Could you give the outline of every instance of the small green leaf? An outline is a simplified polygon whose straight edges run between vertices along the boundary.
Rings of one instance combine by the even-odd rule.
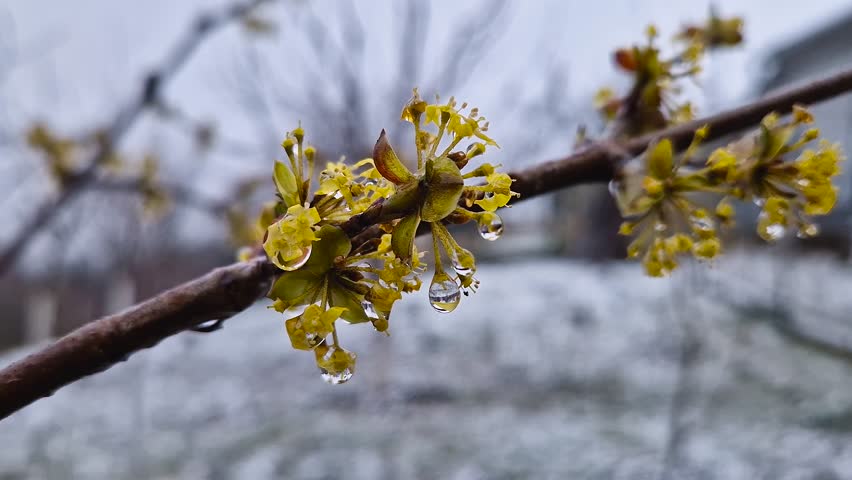
[[[673,148],[670,139],[663,139],[648,149],[647,154],[647,164],[650,175],[657,179],[665,179],[671,176],[673,165]]]
[[[340,318],[350,323],[360,323],[369,322],[370,318],[366,314],[362,306],[360,296],[348,290],[336,282],[329,282],[329,304],[334,307],[341,307],[347,309],[341,312]]]
[[[297,181],[292,171],[286,165],[281,162],[276,161],[274,167],[274,173],[273,178],[278,192],[287,208],[300,203],[299,199]]]
[[[343,256],[347,256],[351,250],[351,242],[347,235],[340,228],[330,225],[326,225],[316,232],[317,239],[313,244],[310,258],[301,269],[319,276],[328,272],[332,267],[336,258]]]
[[[416,179],[414,176],[400,160],[387,140],[386,132],[383,129],[376,143],[373,153],[373,158],[376,168],[383,177],[389,181],[398,185],[408,183]]]
[[[420,223],[420,217],[418,213],[414,213],[405,217],[397,223],[393,230],[391,242],[392,250],[397,257],[404,261],[408,261],[411,256],[417,229]]]
[[[321,287],[323,282],[322,277],[312,272],[301,270],[282,273],[273,285],[268,295],[270,299],[281,300],[290,305],[298,305],[303,300],[315,293],[317,289]]]

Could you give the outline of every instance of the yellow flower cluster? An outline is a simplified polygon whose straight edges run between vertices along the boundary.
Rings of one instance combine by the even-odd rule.
[[[694,108],[690,102],[678,102],[681,87],[677,81],[698,75],[701,71],[701,63],[705,51],[710,48],[734,46],[742,41],[742,20],[738,18],[724,19],[712,14],[706,25],[688,27],[674,38],[679,44],[676,54],[664,59],[655,41],[658,35],[656,27],[650,25],[646,31],[646,44],[615,50],[614,59],[617,66],[633,76],[633,85],[625,95],[619,96],[610,87],[599,90],[595,96],[594,104],[606,122],[617,120],[615,135],[619,137],[633,137],[671,125],[685,122],[694,119]]]
[[[503,222],[494,211],[505,206],[518,194],[511,191],[512,179],[505,173],[497,172],[495,166],[485,163],[466,173],[461,173],[471,160],[485,153],[487,148],[498,146],[487,134],[488,123],[475,107],[465,114],[468,104],[458,105],[452,97],[445,103],[429,104],[423,100],[415,88],[413,97],[403,108],[401,119],[413,123],[417,156],[417,172],[411,172],[401,162],[383,134],[375,146],[374,157],[378,170],[396,185],[400,197],[413,198],[413,206],[394,228],[391,246],[398,257],[405,259],[411,250],[415,233],[421,221],[431,225],[435,262],[435,272],[429,288],[430,301],[435,309],[441,312],[450,312],[458,306],[461,292],[467,295],[477,289],[478,282],[474,277],[476,267],[473,255],[457,243],[442,222],[463,223],[476,219],[482,238],[495,241],[502,234]],[[455,275],[450,275],[443,269],[441,251],[451,260]],[[484,177],[484,184],[466,185],[465,180]],[[464,150],[453,151],[465,140],[472,141]],[[469,210],[476,205],[481,211]]]
[[[371,323],[377,331],[387,333],[392,307],[405,294],[421,288],[420,274],[426,269],[413,242],[421,221],[431,224],[436,272],[430,287],[430,302],[437,311],[448,312],[456,308],[461,295],[477,290],[474,256],[453,238],[443,223],[464,223],[476,219],[482,237],[494,241],[502,232],[502,219],[494,212],[518,195],[511,191],[512,179],[489,164],[482,164],[465,175],[460,170],[496,143],[486,134],[488,124],[475,108],[464,114],[465,104],[458,109],[454,100],[441,104],[426,104],[416,93],[404,109],[402,118],[414,123],[418,168],[412,172],[401,162],[382,131],[372,157],[351,165],[330,162],[318,176],[319,185],[311,194],[316,150],[303,144],[304,133],[300,127],[287,135],[282,145],[290,163],[275,162],[273,177],[279,199],[265,209],[257,223],[264,233],[263,247],[268,259],[282,271],[269,293],[275,310],[292,315],[284,322],[293,348],[312,351],[325,380],[333,384],[347,381],[355,370],[356,355],[340,346],[335,322]],[[455,274],[450,276],[442,266],[441,250],[451,261]],[[379,234],[361,235],[371,223],[380,226]],[[472,142],[463,151],[454,149],[467,138]],[[466,179],[485,179],[483,184],[465,185]],[[365,226],[358,217],[370,219]]]
[[[730,194],[744,200],[750,200],[762,207],[758,222],[758,233],[764,240],[771,241],[781,238],[789,228],[794,228],[800,237],[813,237],[818,230],[810,217],[828,214],[834,206],[837,198],[837,187],[832,184],[832,179],[840,173],[839,164],[843,157],[838,145],[821,140],[815,148],[805,148],[819,138],[818,130],[810,127],[796,137],[796,131],[813,122],[813,116],[802,107],[795,106],[790,121],[781,122],[776,114],[770,114],[764,118],[757,132],[714,152],[707,161],[714,180],[731,185]]]
[[[27,140],[30,147],[42,153],[47,161],[50,174],[56,183],[62,186],[71,178],[78,167],[74,157],[77,146],[72,140],[59,137],[44,124],[36,122],[27,133]]]
[[[652,276],[662,276],[674,270],[678,265],[677,256],[690,253],[701,260],[716,257],[721,248],[716,229],[717,222],[720,218],[710,214],[706,209],[696,204],[690,195],[707,187],[700,172],[694,172],[687,166],[701,140],[707,133],[703,128],[697,134],[691,147],[682,155],[675,156],[671,142],[666,138],[650,146],[638,160],[642,170],[613,181],[610,186],[622,214],[630,219],[621,224],[619,234],[637,236],[628,247],[628,258],[637,258],[641,256],[647,273]]]
[[[621,226],[619,234],[636,236],[628,248],[628,258],[641,257],[648,275],[663,276],[677,267],[678,256],[690,253],[698,259],[713,259],[722,249],[716,225],[729,226],[733,224],[735,211],[730,199],[750,200],[762,207],[756,230],[763,240],[772,241],[783,236],[790,227],[795,228],[802,238],[817,234],[817,227],[812,223],[811,216],[828,214],[836,203],[837,190],[831,181],[838,173],[842,155],[838,147],[822,140],[816,149],[804,148],[819,137],[817,129],[808,129],[796,137],[799,128],[814,121],[809,112],[796,105],[790,121],[781,122],[775,113],[765,117],[758,131],[711,153],[704,165],[694,162],[701,141],[707,134],[706,128],[698,129],[692,143],[682,155],[675,155],[670,140],[664,139],[650,146],[645,153],[625,166],[610,186],[622,214],[627,219]],[[699,204],[698,194],[721,196],[713,211]]]

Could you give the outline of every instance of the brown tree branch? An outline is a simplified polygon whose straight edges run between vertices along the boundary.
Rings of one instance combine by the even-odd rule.
[[[193,208],[201,212],[207,213],[215,217],[220,217],[226,213],[231,202],[209,198],[191,189],[179,184],[165,184],[158,182],[152,186],[160,189],[166,194],[168,199],[178,204]],[[95,180],[88,186],[89,190],[96,191],[133,194],[141,194],[149,185],[145,180],[134,178],[128,179],[106,180]]]
[[[78,195],[96,178],[99,168],[147,108],[156,104],[163,89],[188,61],[203,41],[220,28],[235,20],[242,18],[258,6],[272,0],[248,0],[241,3],[227,7],[220,12],[204,14],[198,17],[193,24],[169,51],[161,65],[149,73],[145,78],[142,87],[134,97],[118,110],[105,133],[105,137],[80,172],[69,180],[58,195],[39,206],[31,217],[0,252],[0,276],[11,267],[29,243],[30,239],[47,225],[62,208],[70,203]]]
[[[258,258],[251,261],[219,268],[200,278],[174,288],[123,312],[97,320],[73,332],[47,347],[0,371],[0,420],[39,399],[50,395],[58,389],[83,377],[102,371],[123,360],[142,348],[147,348],[170,336],[212,320],[222,320],[246,308],[264,295],[277,270],[266,260]],[[583,183],[602,182],[612,179],[622,158],[621,151],[639,155],[655,138],[669,137],[678,148],[684,148],[690,141],[695,129],[707,124],[711,130],[707,139],[712,140],[757,124],[763,116],[772,111],[787,113],[798,103],[811,104],[834,97],[852,90],[852,69],[833,76],[762,99],[742,107],[634,139],[622,145],[599,143],[561,159],[510,173],[516,180],[513,189],[522,194],[521,200],[538,196],[556,189]],[[345,230],[351,237],[371,229],[361,216],[354,216],[352,227]]]
[[[255,260],[216,269],[205,275],[121,312],[81,327],[39,352],[6,368],[0,378],[0,419],[38,399],[50,395],[58,388],[81,378],[107,369],[116,363],[123,361],[133,352],[156,345],[162,340],[206,321],[225,319],[247,308],[267,291],[276,267],[260,258]]]

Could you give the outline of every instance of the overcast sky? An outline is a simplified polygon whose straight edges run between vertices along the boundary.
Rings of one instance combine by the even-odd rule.
[[[229,3],[217,0],[76,0],[72,2],[52,0],[1,0],[0,5],[0,38],[16,56],[12,73],[3,88],[6,106],[23,123],[34,117],[50,117],[51,122],[71,129],[90,124],[94,119],[108,117],[116,102],[129,96],[138,88],[138,78],[161,58],[164,50],[200,10]],[[516,100],[504,97],[506,83],[533,93],[539,80],[535,73],[557,67],[567,72],[566,90],[583,105],[595,88],[618,79],[608,55],[616,47],[640,40],[645,24],[655,22],[666,37],[682,23],[705,16],[710,2],[661,0],[551,1],[510,1],[511,16],[503,37],[491,47],[490,55],[470,74],[471,80],[459,92],[440,92],[445,95],[453,94],[477,104],[494,120],[500,120],[501,109]],[[723,15],[737,14],[746,17],[746,46],[734,52],[717,55],[708,62],[709,85],[715,103],[728,104],[744,96],[760,68],[759,60],[773,47],[789,42],[852,8],[843,0],[759,0],[745,1],[723,0],[714,2]],[[234,28],[209,41],[168,93],[197,115],[215,117],[226,123],[235,116],[232,103],[221,100],[229,69],[233,69],[245,41],[233,41],[241,33]],[[388,0],[357,1],[358,14],[368,29],[368,46],[363,69],[379,99],[386,82],[382,72],[393,50],[399,10]],[[489,15],[488,2],[440,1],[432,2],[432,28],[425,51],[440,52],[439,44],[454,36],[467,34],[453,29],[470,16]],[[267,51],[280,53],[281,62],[286,62],[291,30],[302,28],[299,17],[281,25],[279,38],[265,40]],[[335,3],[344,0],[316,0],[317,11],[328,12],[334,26]],[[271,12],[279,21],[296,7],[284,0]],[[494,121],[494,135],[501,136],[501,124],[516,129],[512,121]],[[297,118],[282,118],[282,132]],[[438,63],[441,59],[427,56],[427,62]],[[227,126],[240,134],[240,124]]]
[[[144,73],[160,61],[166,49],[200,11],[231,3],[218,0],[0,0],[0,102],[0,120],[19,131],[36,119],[47,119],[55,127],[78,134],[112,116],[118,103],[136,94]],[[565,73],[566,111],[587,112],[595,88],[625,80],[613,70],[610,54],[614,49],[641,40],[645,25],[653,21],[666,39],[684,22],[705,19],[711,2],[661,0],[547,1],[511,0],[503,36],[489,47],[488,55],[466,73],[470,80],[453,92],[440,92],[443,96],[454,95],[477,106],[492,120],[492,134],[505,148],[492,159],[511,166],[540,160],[567,152],[573,132],[529,127],[531,119],[518,114],[517,106],[541,93],[542,73],[557,69]],[[720,0],[713,2],[722,15],[740,15],[746,18],[746,45],[734,51],[711,56],[704,82],[711,107],[727,106],[747,96],[770,50],[791,42],[852,10],[847,0]],[[232,90],[239,77],[233,76],[249,47],[245,32],[233,27],[210,39],[169,88],[166,95],[195,117],[213,119],[230,136],[258,143],[255,125],[235,103]],[[368,87],[368,105],[384,114],[366,120],[368,132],[398,126],[386,124],[389,105],[388,93],[393,79],[392,65],[402,24],[398,2],[387,0],[356,0],[357,12],[368,33],[363,65],[357,66]],[[300,67],[294,51],[305,28],[298,4],[313,3],[316,11],[325,15],[332,30],[338,30],[342,21],[338,4],[344,0],[282,0],[266,12],[279,23],[278,35],[254,41],[273,61],[295,71]],[[431,3],[431,24],[429,34],[424,36],[425,74],[436,72],[444,46],[456,37],[470,34],[458,27],[468,20],[491,15],[490,1],[437,0]],[[224,181],[266,171],[269,164],[240,162],[214,156],[212,166],[192,183],[211,193],[221,192]],[[144,129],[144,123],[124,146],[129,150],[165,140],[171,152],[182,158],[192,154],[191,146],[171,143],[169,135]],[[273,129],[283,134],[302,118],[308,132],[323,128],[322,119],[304,119],[298,113],[275,111]],[[544,146],[534,156],[521,155],[511,147],[531,138]],[[0,162],[0,177],[19,171],[8,157]],[[27,216],[26,207],[15,207],[16,216]],[[323,70],[325,59],[311,59]],[[304,94],[295,87],[287,95]]]

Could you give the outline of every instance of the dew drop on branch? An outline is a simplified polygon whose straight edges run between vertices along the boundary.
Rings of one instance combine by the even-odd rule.
[[[613,197],[617,199],[619,195],[620,187],[620,183],[615,180],[611,180],[608,184],[608,190],[609,192]]]

